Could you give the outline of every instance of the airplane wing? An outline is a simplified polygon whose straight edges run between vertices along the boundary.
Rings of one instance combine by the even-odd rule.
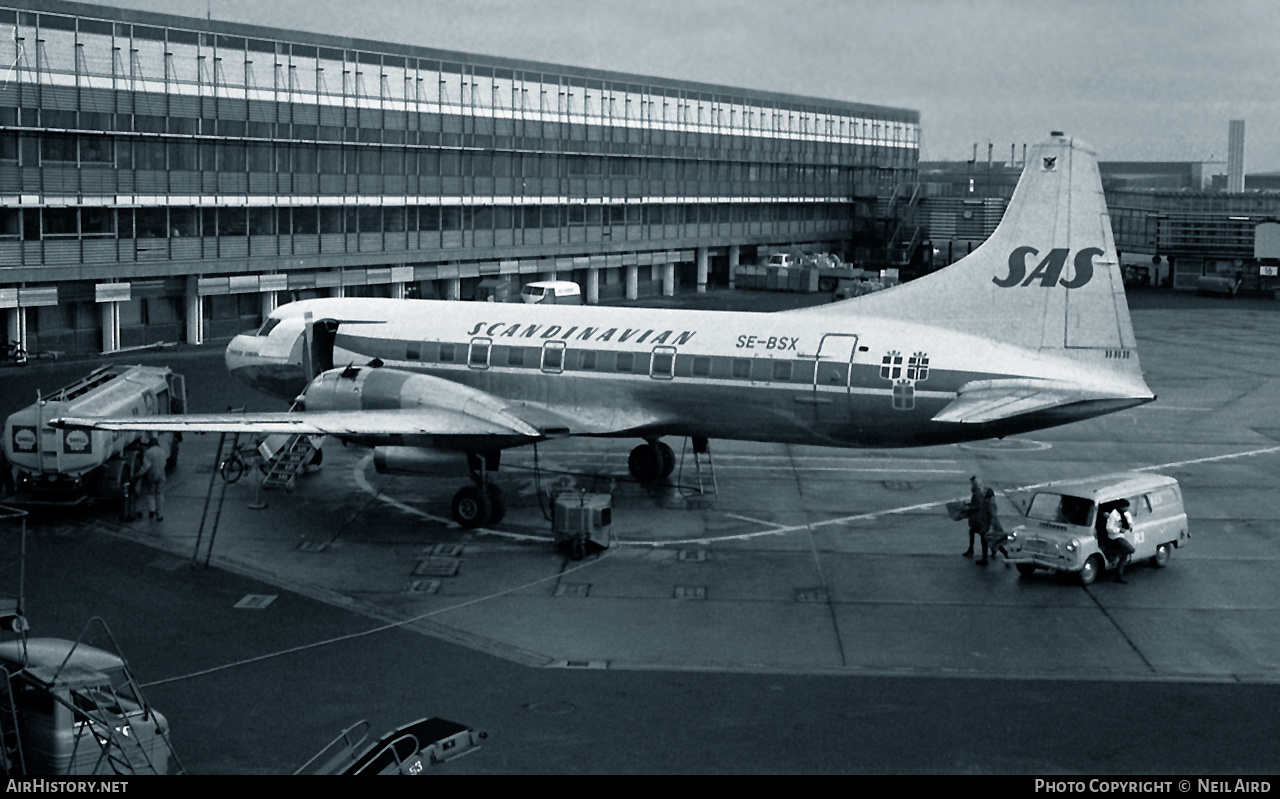
[[[545,433],[514,415],[490,413],[480,416],[452,409],[418,407],[410,409],[278,412],[205,414],[126,418],[82,417],[63,417],[49,421],[55,427],[123,431],[145,430],[154,432],[295,434],[344,436],[405,435],[457,435],[464,436],[493,435],[541,438],[554,432]]]
[[[558,408],[532,402],[507,400],[468,386],[427,375],[411,375],[389,369],[347,369],[334,369],[317,378],[305,392],[307,411],[267,412],[197,414],[124,418],[88,417],[62,417],[49,422],[54,427],[125,431],[332,435],[341,437],[380,436],[430,436],[434,438],[490,436],[533,440],[552,437],[615,431],[618,425],[635,424],[637,420],[617,418],[616,412],[600,418],[562,413]]]
[[[1010,379],[1002,380],[974,381],[961,387],[955,400],[933,417],[933,421],[972,424],[992,422],[1046,409],[1084,401],[1110,399],[1116,396],[1066,382],[1043,380]]]

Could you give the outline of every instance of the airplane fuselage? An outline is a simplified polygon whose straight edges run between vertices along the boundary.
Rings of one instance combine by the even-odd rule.
[[[576,306],[552,306],[410,300],[338,298],[302,301],[277,309],[261,334],[236,336],[227,349],[227,366],[238,379],[269,394],[291,400],[307,386],[305,313],[314,320],[338,320],[330,351],[312,357],[332,360],[322,366],[362,366],[377,358],[386,370],[381,394],[361,397],[366,409],[394,407],[398,397],[384,388],[391,373],[424,374],[459,383],[519,406],[566,418],[570,434],[656,438],[668,435],[851,447],[923,446],[1007,435],[1062,424],[1141,404],[1145,386],[1134,388],[1134,398],[1080,402],[997,422],[970,424],[932,421],[966,383],[999,379],[1068,380],[1081,386],[1113,379],[1074,359],[917,323],[874,317],[808,315],[800,312],[752,313]],[[431,445],[400,438],[395,443]]]

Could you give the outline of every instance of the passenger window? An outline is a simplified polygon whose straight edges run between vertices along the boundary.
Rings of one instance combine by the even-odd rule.
[[[596,370],[597,353],[594,351],[585,351],[581,353],[580,368],[583,370]]]
[[[1152,507],[1149,495],[1142,495],[1131,503],[1134,517],[1152,514]]]
[[[456,345],[450,343],[440,344],[439,353],[439,361],[443,363],[448,363],[455,362],[455,349]]]
[[[634,364],[634,353],[626,352],[619,352],[616,358],[616,371],[621,372],[632,372]]]
[[[421,347],[419,343],[415,342],[406,344],[406,352],[405,354],[406,360],[417,361],[421,359]]]
[[[711,357],[702,356],[698,356],[693,358],[692,369],[692,374],[696,377],[707,377],[711,375],[712,361]]]
[[[790,361],[774,361],[773,366],[773,380],[777,382],[788,382],[791,380],[793,363]]]
[[[520,367],[524,365],[524,348],[518,347],[511,347],[508,351],[507,362],[509,366],[513,366]]]
[[[736,358],[732,362],[732,377],[736,379],[750,379],[751,373],[751,363],[750,359]]]

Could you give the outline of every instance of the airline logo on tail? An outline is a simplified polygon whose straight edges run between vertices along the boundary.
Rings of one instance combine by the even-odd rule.
[[[1009,274],[1003,278],[993,277],[992,282],[1005,289],[1020,285],[1026,287],[1038,278],[1040,288],[1051,288],[1059,285],[1067,289],[1078,289],[1089,283],[1093,276],[1093,257],[1105,254],[1104,250],[1094,247],[1086,248],[1077,252],[1074,259],[1074,276],[1070,281],[1061,277],[1069,252],[1067,248],[1054,248],[1044,257],[1031,273],[1027,275],[1027,256],[1039,256],[1039,252],[1035,247],[1025,246],[1015,249],[1010,255],[1008,261]]]

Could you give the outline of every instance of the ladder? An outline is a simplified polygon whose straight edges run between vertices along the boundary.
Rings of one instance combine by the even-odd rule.
[[[681,472],[677,479],[677,483],[682,493],[688,496],[718,496],[718,486],[715,473],[714,465],[707,438],[694,437],[687,440],[681,456]],[[686,487],[683,482],[683,467],[685,456],[688,452],[690,442],[692,446],[692,455],[695,486]]]
[[[192,567],[199,566],[201,549],[210,507],[213,501],[215,487],[219,480],[221,466],[235,455],[239,444],[240,433],[220,433],[219,442],[215,457],[195,543],[192,559]],[[214,542],[226,494],[228,481],[223,478],[217,499],[217,503],[203,564],[207,566],[211,557]],[[244,406],[228,409],[234,413],[244,411]]]
[[[311,436],[304,434],[295,434],[290,436],[287,442],[270,461],[270,467],[262,482],[262,487],[268,489],[282,488],[291,489],[298,475],[302,473],[311,461],[316,448],[311,441]]]
[[[67,707],[77,722],[70,764],[77,763],[76,754],[82,741],[88,746],[100,746],[100,753],[91,773],[125,775],[170,773],[168,760],[172,759],[178,774],[186,773],[173,748],[167,727],[156,730],[163,747],[164,758],[158,763],[139,734],[135,733],[125,709],[134,704],[141,712],[140,720],[144,722],[155,718],[155,713],[145,698],[115,638],[102,618],[92,617],[73,644],[73,652],[96,622],[110,642],[112,651],[123,662],[123,683],[109,684],[95,688],[91,696],[92,701],[76,700],[74,690],[71,701],[56,694],[51,695],[54,701]]]
[[[26,770],[19,728],[19,720],[13,698],[12,676],[6,668],[0,668],[3,678],[3,684],[0,688],[0,774],[9,775],[19,775],[26,774]]]

